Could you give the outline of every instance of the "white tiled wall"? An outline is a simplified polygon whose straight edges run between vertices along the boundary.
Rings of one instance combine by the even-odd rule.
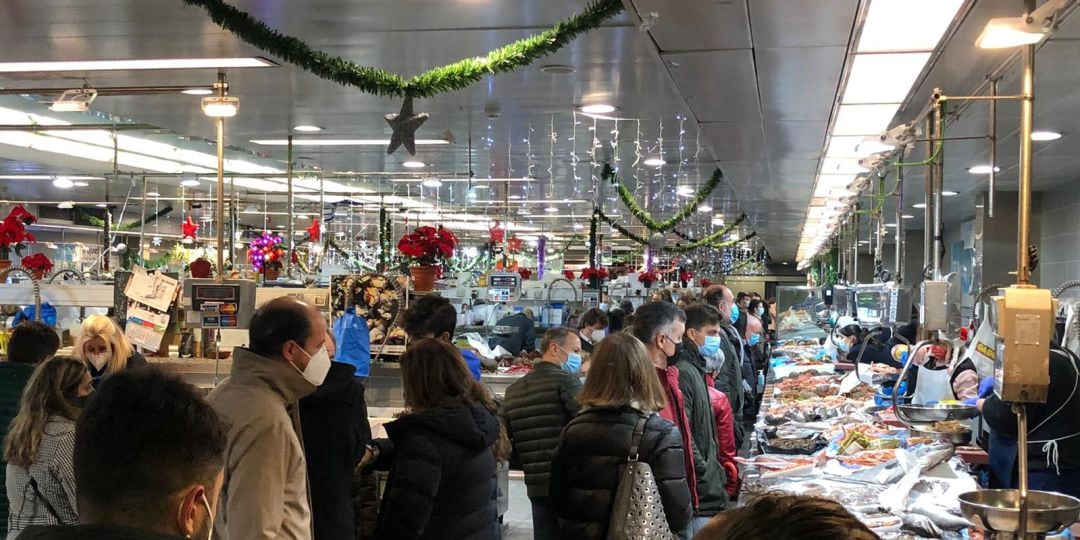
[[[1040,197],[1043,212],[1040,242],[1040,262],[1041,276],[1040,287],[1053,289],[1068,280],[1080,280],[1080,182],[1073,181],[1062,185],[1052,190],[1043,192]]]

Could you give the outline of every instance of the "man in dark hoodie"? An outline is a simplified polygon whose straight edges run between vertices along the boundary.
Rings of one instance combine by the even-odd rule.
[[[198,390],[178,377],[153,368],[125,370],[109,377],[95,392],[77,422],[73,459],[80,525],[65,526],[32,526],[23,531],[19,540],[179,540],[184,538],[201,540],[210,538],[223,480],[227,428],[220,416],[200,396]]]
[[[371,431],[367,413],[363,387],[355,376],[355,366],[333,361],[326,378],[313,394],[300,399],[299,407],[312,504],[312,517],[315,540],[331,540],[353,538],[358,530],[351,492],[354,471],[371,439]],[[333,338],[327,335],[326,348],[332,360],[336,353]]]
[[[719,449],[716,426],[706,380],[706,365],[703,354],[712,356],[718,352],[721,343],[720,332],[720,314],[716,309],[703,305],[693,305],[686,310],[686,325],[685,336],[676,352],[674,364],[678,371],[679,386],[684,398],[685,409],[691,434],[691,447],[686,451],[692,454],[697,483],[698,505],[693,519],[685,532],[692,536],[708,522],[710,518],[723,510],[728,502],[726,489],[727,479],[723,466],[719,461]]]

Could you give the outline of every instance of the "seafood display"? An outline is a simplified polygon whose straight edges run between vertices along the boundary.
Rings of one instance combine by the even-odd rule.
[[[402,307],[401,295],[396,281],[381,274],[364,274],[362,275],[336,275],[331,277],[330,286],[332,317],[336,320],[347,308],[354,307],[357,315],[362,317],[367,321],[372,345],[386,343],[392,345],[405,345],[406,335],[402,329],[396,326],[398,315]]]

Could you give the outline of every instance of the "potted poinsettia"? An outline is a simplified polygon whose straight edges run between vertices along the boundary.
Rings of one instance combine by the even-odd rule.
[[[53,269],[53,263],[46,255],[39,253],[21,258],[21,266],[31,273],[35,279],[39,280],[43,279],[45,275]]]
[[[593,267],[589,267],[582,270],[580,275],[581,279],[588,281],[590,289],[599,289],[601,281],[608,278],[611,275],[607,269],[602,267],[598,268]]]
[[[680,270],[678,274],[678,279],[682,287],[684,288],[688,287],[690,281],[693,277],[693,273],[688,270]]]
[[[522,280],[528,280],[532,277],[532,272],[529,268],[521,267],[516,271],[521,277]]]
[[[645,288],[650,288],[653,284],[659,280],[659,279],[656,273],[646,270],[648,271],[641,272],[638,276],[638,281],[642,283]]]
[[[411,261],[410,272],[413,278],[414,291],[430,291],[434,289],[434,282],[440,270],[439,263],[450,258],[458,244],[456,236],[448,229],[441,227],[421,226],[401,238],[398,243],[398,250]]]
[[[576,276],[573,270],[564,270],[563,273],[564,278],[572,282],[576,277]]]
[[[16,205],[0,223],[0,267],[10,267],[10,256],[13,249],[17,255],[21,255],[27,244],[37,241],[27,230],[26,226],[35,222],[37,218],[26,210],[22,205]]]
[[[699,285],[703,288],[707,288],[711,286],[712,285],[712,281],[708,278],[703,278],[699,281]]]

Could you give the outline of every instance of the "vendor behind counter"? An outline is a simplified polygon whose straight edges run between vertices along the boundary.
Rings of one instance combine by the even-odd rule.
[[[494,341],[493,345],[498,345],[514,356],[519,356],[524,352],[530,352],[536,349],[535,316],[531,309],[525,308],[519,312],[501,318],[495,325],[513,328],[515,330],[499,336]]]

